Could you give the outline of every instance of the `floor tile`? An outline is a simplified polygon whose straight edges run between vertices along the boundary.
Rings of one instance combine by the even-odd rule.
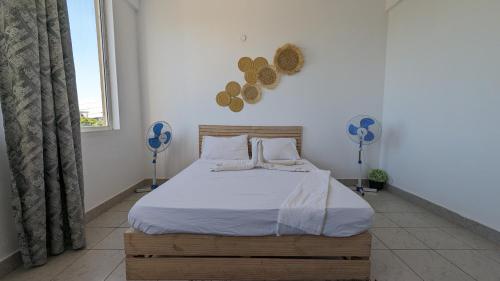
[[[414,213],[425,212],[425,210],[417,206],[406,201],[376,201],[370,202],[370,205],[374,208],[376,212],[388,213],[395,212],[409,212]]]
[[[455,238],[451,235],[445,232],[438,228],[406,228],[406,230],[429,247],[429,248],[434,249],[471,249],[471,246],[462,242]]]
[[[120,263],[120,265],[104,280],[107,281],[134,281],[132,280],[128,280],[126,279],[125,268],[125,261],[124,261]]]
[[[454,228],[442,228],[442,230],[450,234],[459,240],[465,243],[471,245],[475,249],[499,249],[499,245],[496,244],[464,228],[456,227]]]
[[[373,250],[371,257],[371,280],[388,281],[412,281],[423,280],[417,276],[414,272],[389,250]]]
[[[376,228],[371,230],[374,235],[390,249],[428,249],[428,247],[404,229],[400,228]]]
[[[134,201],[122,201],[114,206],[110,209],[108,210],[111,212],[129,212],[129,211],[131,208],[136,202]]]
[[[481,253],[491,259],[495,261],[499,264],[500,264],[500,249],[498,250],[477,250]]]
[[[124,201],[136,201],[138,200],[147,194],[149,193],[133,193],[133,194],[127,197]]]
[[[426,224],[426,226],[435,227],[457,227],[457,225],[453,223],[432,213],[428,212],[424,212],[422,213],[418,213],[414,215]]]
[[[79,258],[86,254],[88,252],[85,250],[73,251],[74,250],[69,250],[57,256],[50,257],[47,263],[42,266],[29,269],[25,269],[21,267],[6,276],[2,281],[48,281],[54,278],[67,267],[73,263]]]
[[[471,281],[475,280],[437,253],[431,250],[396,250],[395,253],[415,272],[426,281]]]
[[[128,216],[128,212],[105,212],[93,220],[89,222],[86,226],[89,227],[118,227],[126,221]]]
[[[373,250],[377,250],[388,249],[376,236],[372,235],[372,240],[371,249]]]
[[[370,203],[374,202],[372,203],[391,202],[403,201],[401,199],[389,193],[385,192],[386,193],[382,193],[378,192],[380,193],[365,193],[365,196],[361,197],[364,199],[368,202]]]
[[[474,250],[438,250],[438,253],[467,273],[477,280],[492,281],[500,281],[500,268],[496,262],[489,258]]]
[[[124,234],[126,230],[127,232],[127,228],[116,228],[106,237],[96,245],[93,249],[104,249],[117,250],[124,249]]]
[[[130,224],[129,224],[128,220],[127,220],[118,227],[123,228],[130,228]]]
[[[392,221],[398,225],[402,227],[429,227],[434,226],[427,221],[425,221],[416,213],[385,213],[384,215]]]
[[[375,228],[392,227],[398,227],[398,225],[393,222],[382,213],[375,213],[374,217],[373,226],[371,226]]]
[[[88,252],[74,263],[68,267],[53,280],[56,281],[103,281],[108,275],[112,273],[117,266],[124,260],[124,252],[120,250],[89,250]]]
[[[87,249],[91,249],[92,248],[112,232],[114,228],[91,227],[90,227],[86,227],[85,230],[86,239],[87,245],[86,243]]]

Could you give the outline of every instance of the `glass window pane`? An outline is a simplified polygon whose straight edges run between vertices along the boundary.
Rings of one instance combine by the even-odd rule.
[[[104,97],[101,85],[100,60],[99,46],[96,21],[96,12],[93,0],[67,0],[69,17],[76,74],[76,79],[80,111],[80,121],[82,127],[98,127],[107,125],[104,103]]]

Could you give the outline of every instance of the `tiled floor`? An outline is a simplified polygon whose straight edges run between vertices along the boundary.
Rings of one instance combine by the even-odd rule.
[[[376,194],[368,193],[365,197],[377,212],[371,232],[373,236],[372,251],[372,280],[391,281],[436,280],[436,281],[483,280],[500,281],[500,246],[422,209],[387,192],[381,192]],[[86,228],[87,233],[88,249],[80,251],[69,251],[59,256],[51,258],[50,262],[45,266],[29,270],[19,269],[2,280],[65,281],[87,281],[102,280],[125,281],[125,274],[123,244],[123,233],[127,227],[127,212],[134,202],[140,198],[141,194],[135,194],[89,223]]]

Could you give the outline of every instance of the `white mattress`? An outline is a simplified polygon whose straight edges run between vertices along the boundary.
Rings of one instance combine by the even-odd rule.
[[[259,169],[240,171],[210,172],[210,168],[214,162],[209,160],[197,160],[183,171],[139,200],[132,208],[128,217],[130,224],[133,228],[149,234],[184,233],[206,234],[240,236],[256,236],[275,235],[279,208],[305,174],[271,170]],[[370,228],[374,211],[367,202],[337,180],[333,179],[330,185],[323,235],[329,236],[342,237],[358,234]],[[299,230],[281,225],[280,234],[304,234]],[[306,161],[311,167],[315,168],[311,163]]]

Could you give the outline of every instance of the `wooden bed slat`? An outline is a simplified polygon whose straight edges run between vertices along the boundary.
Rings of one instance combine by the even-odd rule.
[[[149,235],[129,229],[125,235],[125,249],[127,255],[201,256],[221,256],[288,257],[292,256],[313,257],[331,257],[335,256],[370,257],[371,235],[366,232],[356,236],[341,238],[308,235],[298,236],[262,236],[252,237],[185,234]]]
[[[370,260],[337,260],[315,259],[281,259],[259,258],[167,258],[140,258],[126,257],[127,279],[136,279],[140,280],[149,279],[190,280],[266,280],[326,280],[351,279],[368,280],[370,273]]]
[[[301,156],[302,136],[302,126],[243,126],[221,125],[199,125],[199,152],[201,156],[201,148],[203,136],[218,136],[223,137],[236,136],[246,134],[248,135],[249,139],[253,137],[272,138],[295,138],[297,143],[297,150]],[[250,145],[249,148],[249,153],[250,152]]]

